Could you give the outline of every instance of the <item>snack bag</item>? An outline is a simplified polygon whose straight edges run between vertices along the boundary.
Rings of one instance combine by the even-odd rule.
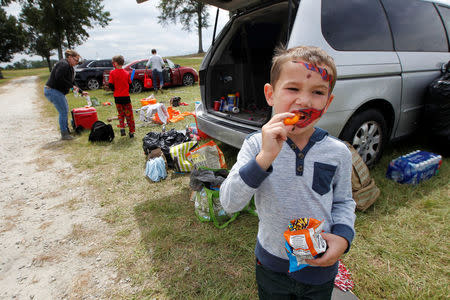
[[[227,167],[225,160],[224,154],[213,140],[212,140],[189,152],[186,156],[187,158],[194,166],[196,168],[204,167],[214,169],[226,169]]]
[[[175,164],[175,169],[179,172],[190,172],[192,169],[192,163],[186,158],[186,154],[194,148],[196,147],[197,143],[196,141],[189,141],[177,145],[171,146],[169,149],[171,158],[172,158]]]
[[[285,245],[286,252],[289,258],[290,265],[289,272],[295,272],[309,265],[305,261],[305,259],[314,259],[317,255],[326,251],[327,244],[320,234],[322,231],[323,221],[319,221],[313,218],[300,218],[295,220],[291,220],[287,230],[283,234],[286,240]]]

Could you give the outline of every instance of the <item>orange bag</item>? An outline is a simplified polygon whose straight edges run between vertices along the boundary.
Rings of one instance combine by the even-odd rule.
[[[319,221],[313,218],[300,218],[296,220],[291,220],[289,225],[289,229],[284,232],[284,236],[287,242],[292,248],[292,252],[294,255],[304,259],[311,259],[315,256],[326,251],[326,241],[322,238],[320,234],[322,231],[323,221]],[[297,229],[300,223],[302,223],[304,229]]]
[[[141,106],[145,106],[151,104],[156,104],[157,102],[158,101],[154,98],[144,98],[140,100],[141,104]]]

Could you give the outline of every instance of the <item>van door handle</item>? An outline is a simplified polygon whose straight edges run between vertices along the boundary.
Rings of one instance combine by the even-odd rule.
[[[445,73],[448,66],[448,63],[443,63],[441,66],[441,73]]]

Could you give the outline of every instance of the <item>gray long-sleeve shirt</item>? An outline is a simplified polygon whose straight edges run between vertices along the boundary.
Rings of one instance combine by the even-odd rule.
[[[269,265],[274,271],[287,272],[287,257],[284,247],[284,240],[283,233],[287,228],[289,221],[301,217],[309,217],[324,221],[324,231],[345,237],[350,245],[355,233],[354,229],[355,213],[355,203],[352,197],[351,178],[352,165],[351,154],[343,142],[329,136],[323,129],[317,128],[307,145],[301,152],[289,138],[284,144],[280,153],[267,171],[262,170],[256,162],[255,157],[260,152],[262,143],[262,134],[258,133],[249,136],[244,142],[236,162],[226,180],[222,183],[220,191],[220,201],[226,211],[231,212],[241,211],[250,200],[254,194],[259,220],[256,255],[263,265]],[[333,279],[337,271],[337,265],[327,268],[307,267],[291,275],[299,281],[311,284],[320,284]],[[328,269],[325,273],[318,269]],[[284,265],[277,268],[276,264]]]
[[[152,70],[156,69],[157,71],[162,72],[163,69],[165,65],[163,60],[161,56],[156,54],[150,57],[146,64],[146,67],[150,67],[151,71]]]

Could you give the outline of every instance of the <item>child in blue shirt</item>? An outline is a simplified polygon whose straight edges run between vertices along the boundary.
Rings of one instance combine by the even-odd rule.
[[[254,195],[259,219],[258,231],[255,251],[256,259],[256,277],[260,299],[330,299],[338,266],[338,260],[342,254],[348,251],[354,236],[355,203],[352,197],[351,177],[352,167],[351,154],[346,145],[323,130],[314,126],[325,113],[333,99],[332,91],[335,85],[337,72],[333,59],[321,48],[301,46],[287,50],[279,49],[273,58],[271,72],[270,83],[265,84],[264,91],[267,103],[273,107],[274,115],[262,128],[261,132],[249,135],[244,142],[238,155],[237,160],[226,180],[222,183],[220,191],[220,201],[227,212],[241,211]],[[306,261],[310,266],[289,274],[289,261],[286,253],[283,232],[287,230],[289,221],[301,217],[313,218],[324,222],[322,237],[326,240],[328,248],[322,256]]]

